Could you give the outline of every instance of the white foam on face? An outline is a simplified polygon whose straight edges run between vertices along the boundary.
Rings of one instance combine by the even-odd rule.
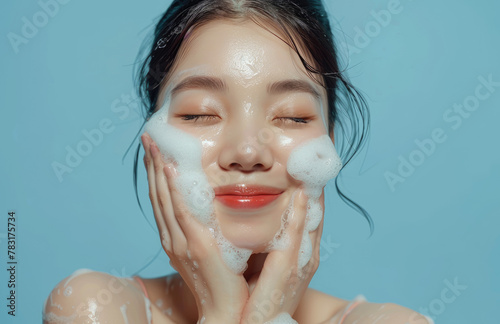
[[[157,145],[166,162],[175,162],[175,166],[180,175],[175,180],[175,185],[184,198],[185,203],[192,215],[196,217],[202,224],[208,225],[213,219],[213,206],[212,202],[215,196],[213,188],[209,184],[201,166],[202,148],[200,140],[189,134],[167,123],[169,100],[167,100],[165,104],[152,116],[145,126],[145,132],[147,132]]]
[[[298,324],[298,322],[293,319],[290,315],[289,313],[284,312],[279,314],[276,317],[269,321],[267,321],[263,324]]]
[[[202,167],[202,145],[199,139],[173,126],[168,123],[168,111],[170,104],[170,90],[167,90],[166,100],[160,109],[152,115],[150,119],[145,125],[145,130],[157,145],[165,162],[173,162],[179,174],[175,179],[175,185],[178,189],[189,211],[198,221],[207,226],[213,233],[224,261],[233,272],[240,273],[246,269],[248,260],[253,250],[240,248],[231,243],[222,235],[215,216],[213,203],[215,196],[214,190],[210,185]]]
[[[316,199],[320,197],[323,188],[329,180],[335,177],[339,172],[342,166],[342,163],[329,136],[323,135],[300,145],[293,150],[290,155],[287,162],[287,172],[296,179],[303,182],[306,190],[306,194],[311,198]]]
[[[316,230],[322,219],[323,215],[323,211],[319,199],[323,189],[326,184],[337,175],[342,167],[342,163],[332,142],[328,135],[323,135],[297,146],[291,153],[287,162],[287,172],[294,178],[304,183],[305,194],[308,196],[306,220],[305,226],[300,248],[298,264],[299,270],[308,263],[312,255],[312,244],[309,236],[309,232]]]

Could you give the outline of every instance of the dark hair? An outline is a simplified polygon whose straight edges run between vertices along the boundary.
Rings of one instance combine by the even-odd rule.
[[[334,126],[340,127],[343,137],[342,145],[338,148],[336,136],[336,146],[344,164],[343,169],[362,147],[366,140],[369,129],[369,111],[365,100],[360,92],[354,88],[339,68],[337,53],[328,17],[321,0],[210,0],[174,0],[158,21],[151,39],[146,40],[138,56],[142,63],[135,73],[134,78],[137,84],[138,93],[146,109],[144,117],[146,121],[154,113],[160,92],[179,54],[179,50],[186,34],[196,28],[217,19],[245,20],[249,19],[272,33],[290,46],[298,55],[310,77],[322,76],[327,94],[328,108],[328,127],[330,132]],[[373,222],[367,211],[344,194],[340,189],[337,176],[335,182],[336,189],[343,201],[363,215],[369,223],[371,236],[373,232]],[[139,144],[135,153],[133,179],[137,200],[144,215],[137,191],[137,165],[141,144]],[[299,52],[299,48],[304,49],[314,62],[310,64]],[[269,29],[266,23],[281,32],[279,36]],[[148,51],[144,58],[144,50]]]

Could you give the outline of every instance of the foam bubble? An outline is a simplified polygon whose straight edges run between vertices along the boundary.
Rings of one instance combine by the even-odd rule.
[[[320,203],[318,199],[309,199],[307,205],[306,227],[304,228],[308,231],[314,231],[319,225],[323,216],[323,210]]]
[[[300,247],[299,251],[298,264],[298,268],[301,269],[308,263],[312,255],[312,245],[309,234],[307,230],[304,230]]]

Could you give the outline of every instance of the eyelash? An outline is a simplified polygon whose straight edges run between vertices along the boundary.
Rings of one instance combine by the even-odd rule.
[[[198,119],[202,119],[203,121],[207,121],[218,117],[214,115],[183,115],[180,117],[184,120],[188,121],[192,121],[196,122]]]
[[[287,124],[291,123],[300,124],[307,124],[309,121],[310,120],[306,118],[288,117],[279,117],[275,119],[277,119],[281,121],[282,123]]]
[[[203,121],[208,121],[217,118],[217,116],[213,115],[183,115],[181,116],[182,120],[197,122],[200,118]],[[306,124],[310,121],[309,120],[308,118],[286,117],[278,117],[276,119],[285,124],[293,123],[298,124]]]

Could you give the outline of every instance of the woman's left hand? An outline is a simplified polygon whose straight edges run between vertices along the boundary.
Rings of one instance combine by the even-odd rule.
[[[323,219],[315,230],[305,234],[310,236],[312,244],[312,255],[310,260],[302,269],[298,269],[298,261],[307,213],[307,198],[302,189],[298,189],[294,202],[292,217],[289,217],[289,223],[285,231],[289,238],[289,246],[283,250],[272,250],[267,256],[264,265],[244,310],[241,323],[263,323],[271,320],[281,313],[287,313],[293,315],[319,265],[319,256],[320,242],[323,224]],[[250,288],[254,284],[250,281]]]

